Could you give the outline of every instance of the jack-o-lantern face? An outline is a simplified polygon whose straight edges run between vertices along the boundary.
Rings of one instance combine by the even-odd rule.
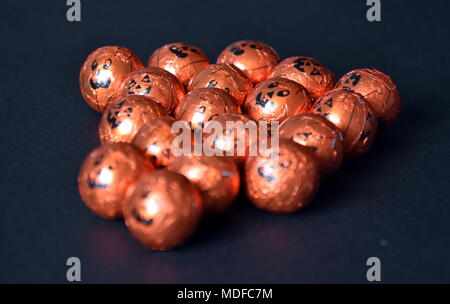
[[[189,91],[199,88],[218,88],[224,90],[235,98],[241,106],[244,103],[245,99],[251,91],[253,87],[252,83],[242,71],[232,64],[226,63],[222,64],[209,65],[196,74],[192,79],[188,87]]]
[[[276,121],[280,122],[294,115],[306,112],[312,107],[312,100],[310,96],[303,86],[287,79],[277,78],[273,78],[265,81],[257,85],[251,94],[247,98],[245,105],[247,111],[252,118],[258,121],[260,120],[267,121]]]
[[[224,49],[219,56],[217,62],[220,64],[225,63],[229,63],[233,64],[243,71],[253,83],[257,83],[267,79],[272,70],[279,61],[279,56],[271,47],[261,42],[255,41],[239,41],[234,43],[233,43]]]
[[[131,117],[133,111],[133,107],[124,108],[123,110],[124,100],[113,105],[107,113],[107,121],[110,127],[110,128],[114,129],[119,127],[124,121],[120,115],[121,111],[129,118]]]
[[[311,113],[320,115],[324,117],[336,126],[342,133],[344,141],[345,152],[351,155],[356,156],[360,155],[368,150],[374,141],[378,126],[373,110],[360,94],[352,90],[343,88],[333,90],[329,92],[317,101],[311,111]]]
[[[287,139],[280,139],[279,145],[278,149],[274,148],[266,150],[262,155],[249,157],[246,163],[246,169],[245,173],[247,194],[253,204],[260,208],[277,213],[289,213],[300,209],[307,205],[313,197],[318,187],[320,175],[316,160],[308,148],[299,145]]]
[[[124,211],[124,216],[126,224],[131,233],[143,244],[150,248],[158,250],[166,250],[174,247],[185,241],[195,230],[201,217],[203,207],[201,193],[187,178],[180,174],[164,169],[159,169],[145,176],[140,179],[125,206]]]
[[[152,88],[152,84],[149,75],[145,74],[140,74],[136,76],[138,77],[133,77],[129,82],[127,86],[127,93],[130,95],[144,95],[148,96],[150,93]]]
[[[123,142],[131,142],[134,136],[143,125],[154,119],[169,116],[164,108],[164,107],[149,97],[144,97],[137,95],[131,95],[119,99],[116,103],[109,106],[105,111],[102,117],[99,127],[99,133],[102,143]]]
[[[109,88],[111,83],[111,76],[112,78],[111,72],[112,60],[109,58],[107,58],[104,63],[99,65],[97,61],[97,60],[94,59],[91,66],[91,71],[95,71],[93,75],[90,79],[89,82],[91,86],[94,90],[101,88]]]
[[[183,86],[174,75],[160,68],[154,67],[148,67],[143,69],[132,72],[126,75],[121,88],[121,96],[134,95],[138,95],[151,97],[166,108],[169,113],[173,111],[185,95],[185,91]]]
[[[341,165],[344,150],[342,133],[329,121],[325,118],[319,115],[307,114],[303,114],[294,116],[287,120],[281,125],[279,130],[280,138],[288,138],[301,145],[308,147],[314,154],[317,160],[322,173],[327,174],[337,169]]]
[[[348,89],[352,89],[360,82],[361,78],[361,74],[357,72],[353,72],[346,75],[338,81],[337,87],[347,88]]]
[[[141,174],[152,171],[153,167],[150,161],[146,160],[142,152],[130,144],[122,143],[103,145],[90,153],[83,163],[79,174],[78,181],[80,194],[83,200],[89,208],[101,217],[110,218],[120,217],[122,213],[122,204],[125,197],[127,188],[136,181]]]
[[[122,81],[127,73],[143,67],[141,61],[128,49],[120,47],[103,47],[90,54],[82,66],[79,77],[81,93],[90,106],[99,112],[103,112],[107,105],[119,97],[119,89]]]
[[[93,165],[96,169],[89,173],[88,180],[88,184],[90,188],[95,189],[105,189],[110,186],[113,180],[113,175],[112,173],[114,169],[111,164],[103,164],[104,154],[102,153],[95,157]]]
[[[294,168],[297,166],[297,159],[290,159],[285,153],[281,152],[276,156],[271,154],[272,158],[267,158],[263,160],[258,164],[257,169],[258,175],[264,179],[268,183],[282,183],[286,180],[292,178],[292,175],[295,174],[295,170],[292,170],[291,167]]]
[[[182,59],[187,57],[196,55],[200,55],[203,53],[199,49],[193,46],[188,45],[184,44],[173,44],[169,46],[169,51],[172,53],[177,57]]]
[[[316,59],[307,57],[291,57],[284,60],[273,69],[271,77],[283,77],[299,83],[305,87],[313,98],[316,99],[320,97],[333,88],[335,80],[334,74],[328,69],[317,61]]]
[[[190,125],[192,129],[201,130],[207,122],[212,120],[220,114],[225,113],[238,113],[241,111],[239,106],[234,98],[224,90],[213,88],[200,88],[202,89],[197,89],[187,94],[176,110],[175,116],[179,120],[187,121]]]
[[[271,82],[267,87],[267,88],[262,90],[257,94],[256,99],[256,104],[257,104],[264,108],[268,106],[270,108],[274,108],[275,106],[275,100],[279,98],[284,98],[290,95],[290,90],[288,89],[284,89],[279,87],[279,82],[274,81],[276,82]]]
[[[391,124],[397,118],[401,105],[400,96],[397,87],[390,77],[375,69],[358,69],[348,73],[341,78],[336,85],[336,88],[346,88],[351,89],[362,95],[372,108],[380,122],[387,125]]]
[[[232,44],[229,48],[229,52],[233,53],[235,56],[239,56],[243,55],[246,51],[259,50],[263,50],[263,48],[264,48],[262,44],[257,42],[251,41],[245,42],[247,41],[240,41],[242,42],[237,42]]]
[[[313,58],[304,57],[300,57],[293,60],[294,66],[297,70],[303,73],[305,73],[312,76],[317,76],[322,75],[321,69],[322,71],[323,67],[318,61]]]
[[[182,43],[172,43],[163,46],[155,51],[150,57],[147,63],[149,67],[159,67],[175,75],[182,84],[187,86],[188,83],[193,76],[199,71],[210,64],[208,59],[204,52],[195,46]]]

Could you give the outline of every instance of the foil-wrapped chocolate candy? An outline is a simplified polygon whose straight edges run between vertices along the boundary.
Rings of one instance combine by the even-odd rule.
[[[123,142],[131,142],[134,136],[143,125],[154,119],[168,116],[167,112],[163,106],[155,101],[151,98],[137,95],[130,95],[118,99],[117,101],[106,108],[99,125],[99,136],[102,143]]]
[[[86,206],[99,216],[108,219],[114,219],[122,216],[122,209],[128,193],[140,176],[152,171],[154,167],[150,161],[146,159],[141,151],[132,145],[125,143],[114,143],[101,146],[92,151],[85,159],[81,167],[78,178],[79,193]]]
[[[397,117],[400,111],[401,105],[400,96],[397,87],[391,78],[387,75],[375,69],[358,69],[350,72],[340,78],[336,85],[336,88],[349,88],[362,95],[364,98],[370,105],[378,119],[387,126],[391,124]]]
[[[211,151],[216,151],[225,157],[229,158],[237,162],[237,164],[242,165],[250,154],[250,148],[257,149],[257,138],[258,134],[257,123],[245,114],[237,113],[224,113],[217,116],[206,124],[203,134],[204,147],[205,147]],[[219,123],[223,132],[219,132],[213,128],[209,128],[208,124],[214,123],[212,122]]]
[[[103,112],[105,108],[119,97],[119,89],[125,75],[130,72],[144,67],[139,58],[130,50],[126,48],[117,46],[106,46],[97,49],[88,56],[81,68],[79,78],[79,84],[82,96],[92,108],[99,112]]]
[[[132,144],[143,150],[146,156],[152,160],[158,166],[167,166],[169,162],[173,157],[171,150],[172,141],[178,135],[171,132],[171,129],[174,119],[170,117],[165,117],[152,120],[142,126],[133,139]]]
[[[258,41],[243,40],[235,42],[228,46],[222,51],[217,60],[217,64],[228,63],[233,64],[244,72],[253,83],[257,83],[266,80],[269,76],[272,70],[278,63],[280,59],[278,54],[268,45]]]
[[[252,156],[247,159],[245,169],[245,184],[247,195],[251,202],[257,207],[278,214],[285,214],[294,212],[303,208],[309,204],[313,198],[319,186],[320,180],[320,173],[318,165],[312,152],[306,147],[300,145],[288,139],[280,139],[278,149],[272,148],[264,151],[262,155]]]
[[[218,115],[224,113],[237,113],[241,112],[239,105],[233,97],[225,91],[217,88],[202,88],[191,91],[187,94],[175,111],[175,115],[176,119],[186,121],[190,123],[192,129],[203,129],[204,125]]]
[[[297,56],[298,57],[292,57],[285,59],[278,64],[273,70],[270,77],[272,78],[279,77],[287,78],[303,85],[314,99],[318,99],[327,92],[333,89],[335,82],[335,77],[333,73],[314,58]]]
[[[300,114],[292,117],[282,123],[279,130],[280,138],[288,138],[299,144],[310,148],[317,160],[322,174],[326,175],[338,169],[342,163],[344,152],[343,138],[342,134],[332,123],[322,116],[314,114]]]
[[[247,98],[245,104],[245,109],[251,118],[257,121],[263,120],[264,121],[271,122],[276,121],[281,122],[286,119],[295,115],[309,112],[313,104],[313,101],[307,90],[300,84],[285,78],[271,78],[258,84]]]
[[[343,133],[345,152],[353,156],[357,156],[367,151],[373,143],[377,132],[378,123],[375,115],[370,106],[361,95],[349,89],[342,88],[333,90],[329,92],[317,101],[313,106],[312,113],[321,115],[331,122]]]
[[[124,207],[124,217],[126,225],[132,234],[146,247],[156,250],[167,250],[177,246],[186,241],[195,231],[201,218],[202,212],[202,201],[200,192],[187,178],[180,174],[164,169],[158,169],[146,175],[139,180]]]
[[[209,60],[202,50],[195,46],[179,42],[166,44],[155,51],[149,58],[147,64],[149,66],[159,67],[175,75],[183,85],[187,86],[191,78],[199,71],[210,64]]]
[[[232,64],[225,63],[223,64],[215,64],[207,66],[196,74],[192,79],[188,87],[188,92],[198,88],[205,88],[212,87],[225,90],[237,100],[240,105],[244,104],[245,99],[254,87],[248,78],[242,71]]]
[[[240,176],[237,166],[233,160],[223,157],[202,155],[204,156],[180,156],[171,161],[167,168],[172,171],[182,174],[201,190],[203,199],[205,214],[220,214],[230,207],[238,195],[240,183]]]
[[[185,95],[185,89],[175,76],[163,69],[155,67],[148,67],[127,74],[124,78],[120,91],[120,96],[136,95],[152,97],[155,101],[163,105],[169,113],[173,112],[174,110]]]

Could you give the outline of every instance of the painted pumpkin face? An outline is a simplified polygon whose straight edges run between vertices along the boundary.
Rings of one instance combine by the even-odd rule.
[[[155,250],[166,250],[181,244],[191,236],[195,230],[200,220],[203,210],[203,206],[201,194],[197,188],[183,175],[164,169],[159,169],[143,177],[138,181],[125,206],[124,211],[124,216],[126,224],[131,233],[144,245]]]
[[[143,153],[133,146],[125,143],[117,143],[104,145],[96,149],[88,155],[82,165],[78,179],[79,190],[82,199],[91,210],[98,215],[105,218],[116,218],[122,215],[123,202],[126,196],[127,189],[143,174],[153,170],[153,166],[150,161],[145,159]]]
[[[99,112],[103,112],[107,105],[119,97],[119,89],[122,81],[127,73],[143,67],[142,62],[133,54],[131,50],[125,48],[113,46],[114,47],[103,47],[96,50],[88,56],[80,71],[80,76],[79,80],[81,92],[84,98],[91,107]]]
[[[290,80],[281,78],[276,78],[272,79],[269,79],[257,85],[251,94],[247,97],[245,105],[247,112],[254,120],[273,121],[281,122],[290,117],[297,114],[308,112],[313,105],[311,97],[303,86]]]
[[[147,65],[161,68],[175,75],[183,85],[187,86],[192,77],[199,71],[210,64],[208,59],[204,52],[195,46],[177,42],[164,45],[155,51],[148,60]]]
[[[160,68],[154,67],[148,67],[143,69],[132,72],[126,75],[121,88],[121,96],[134,95],[138,95],[150,97],[165,107],[168,112],[172,112],[176,107],[184,96],[186,94],[183,86],[174,75]]]
[[[345,152],[351,155],[356,156],[363,154],[370,148],[374,141],[377,132],[378,124],[372,109],[360,94],[348,89],[336,89],[329,92],[317,101],[311,111],[312,113],[320,115],[324,117],[336,126],[342,133]]]
[[[103,114],[99,127],[99,135],[102,143],[123,142],[131,142],[133,138],[142,126],[154,119],[168,116],[167,112],[162,105],[150,98],[137,95],[130,95],[132,96],[121,97],[118,101],[107,108]]]
[[[219,64],[228,63],[234,64],[237,67],[242,70],[253,83],[257,83],[266,80],[269,76],[272,70],[279,62],[279,55],[268,45],[258,41],[253,41],[243,40],[231,44],[224,49],[219,56],[217,61]]]
[[[348,88],[362,95],[374,111],[380,122],[390,125],[397,117],[400,111],[401,103],[399,92],[395,84],[390,77],[375,69],[358,69],[348,73],[341,78],[336,85],[336,88]]]
[[[274,68],[271,77],[283,77],[299,83],[305,87],[313,98],[316,99],[322,96],[333,88],[335,81],[335,77],[333,73],[314,58],[304,57],[291,57],[284,60]]]
[[[208,121],[210,121],[219,115],[225,113],[238,113],[241,111],[239,106],[234,98],[224,90],[213,88],[201,88],[193,91],[186,95],[182,102],[177,109],[175,115],[177,119],[189,122],[192,129],[201,130]]]

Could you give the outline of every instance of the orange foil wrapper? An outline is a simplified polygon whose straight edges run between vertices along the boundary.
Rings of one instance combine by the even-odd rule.
[[[258,143],[256,143],[258,131],[256,122],[255,122],[245,114],[237,113],[225,113],[217,116],[212,120],[206,124],[207,128],[208,123],[215,122],[220,123],[223,131],[217,133],[204,131],[203,134],[204,145],[212,151],[220,151],[224,157],[230,158],[235,161],[240,165],[244,164],[250,152],[250,145],[256,147]],[[255,134],[251,134],[250,128],[244,128],[248,122],[254,122],[255,130]],[[238,125],[234,125],[230,128],[230,123],[242,123],[242,128]],[[243,153],[240,153],[240,149],[243,149]],[[212,140],[208,138],[213,136]]]
[[[344,142],[345,152],[353,156],[358,156],[368,150],[373,143],[377,132],[377,120],[373,111],[369,105],[360,94],[348,89],[336,89],[326,94],[316,102],[311,112],[321,115],[334,124],[342,133],[344,137]]]
[[[79,84],[82,96],[93,109],[99,112],[103,112],[106,107],[117,99],[120,94],[119,90],[125,75],[130,72],[144,67],[142,61],[134,55],[132,51],[126,48],[117,46],[105,46],[96,50],[89,55],[81,67],[79,78]]]
[[[151,173],[142,177],[136,185],[127,202],[124,209],[124,216],[126,225],[132,234],[146,247],[156,250],[167,250],[177,246],[184,242],[193,234],[197,227],[202,214],[202,204],[200,191],[184,176],[174,172],[163,169],[157,169]]]
[[[202,129],[207,122],[213,119],[217,116],[224,113],[237,113],[241,112],[240,108],[236,100],[229,94],[223,90],[215,88],[203,88],[194,90],[187,94],[176,110],[175,115],[176,119],[186,121],[190,123],[192,129]]]
[[[307,148],[287,139],[280,139],[279,145],[279,149],[270,149],[265,151],[263,155],[254,156],[250,156],[247,160],[245,168],[245,183],[247,195],[251,202],[257,207],[278,214],[287,214],[300,210],[309,204],[315,195],[320,183],[320,172],[315,158],[312,152]]]
[[[290,57],[280,62],[273,70],[271,76],[272,78],[279,77],[287,78],[303,85],[314,99],[318,99],[319,98],[329,91],[333,89],[335,82],[335,76],[331,71],[316,60],[317,59],[306,57]]]
[[[231,64],[226,63],[222,64],[209,65],[197,73],[191,81],[187,91],[191,91],[198,88],[208,88],[212,87],[225,90],[237,100],[240,105],[244,104],[245,99],[254,87],[251,82],[243,72],[235,66]]]
[[[101,146],[96,149],[89,154],[84,161],[79,172],[78,181],[79,193],[86,206],[99,216],[108,219],[113,219],[121,217],[123,207],[127,194],[139,177],[154,170],[151,162],[145,158],[143,153],[135,147],[126,143],[114,143]]]
[[[157,102],[163,105],[169,113],[172,113],[186,93],[183,86],[174,75],[162,69],[154,67],[148,67],[146,68],[129,73],[124,78],[120,91],[120,96],[134,95],[147,96],[152,98]]]
[[[202,191],[205,213],[210,214],[218,214],[223,212],[230,207],[238,195],[240,183],[240,176],[237,166],[233,160],[227,158],[216,156],[178,156],[168,166],[169,170],[177,172],[185,176]]]
[[[183,85],[187,86],[192,77],[199,71],[210,64],[209,60],[202,50],[195,46],[179,42],[164,45],[155,51],[149,58],[147,64],[150,68],[152,66],[161,68],[175,75]]]
[[[217,60],[217,64],[229,63],[233,64],[244,72],[253,83],[257,83],[268,79],[272,70],[279,62],[279,56],[269,45],[256,41],[243,40],[235,42],[228,46],[222,51]]]
[[[178,135],[171,132],[171,127],[174,121],[171,117],[165,117],[152,120],[146,124],[138,131],[133,140],[132,143],[139,148],[144,151],[145,155],[150,159],[158,166],[167,166],[169,162],[173,157],[171,150],[172,141]]]
[[[99,126],[99,136],[102,143],[123,142],[131,142],[135,135],[143,125],[154,119],[164,117],[168,117],[168,114],[163,106],[155,101],[151,98],[137,95],[129,95],[121,98],[107,108],[103,114]]]
[[[300,84],[285,78],[273,78],[264,81],[258,84],[247,98],[245,104],[246,113],[248,113],[250,117],[257,121],[266,121],[270,122],[275,121],[281,122],[286,119],[295,115],[309,112],[313,104],[313,101],[307,90]]]
[[[343,138],[342,134],[332,123],[322,116],[313,114],[300,114],[292,117],[282,123],[279,130],[280,138],[288,138],[301,145],[308,147],[313,153],[317,161],[322,174],[326,175],[338,169],[342,163],[344,152]]]
[[[358,69],[348,73],[341,78],[336,85],[336,88],[349,88],[362,95],[364,98],[370,105],[378,119],[385,125],[388,126],[396,119],[400,111],[401,105],[400,94],[395,84],[390,77],[375,69]]]

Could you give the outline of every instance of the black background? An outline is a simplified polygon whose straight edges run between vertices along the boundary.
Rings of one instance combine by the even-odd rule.
[[[66,259],[74,255],[82,260],[82,282],[211,283],[318,283],[366,282],[366,258],[373,256],[381,258],[383,282],[450,282],[449,133],[450,129],[449,78],[449,1],[382,1],[382,22],[369,23],[366,18],[366,1],[299,0],[295,1],[94,1],[82,1],[82,22],[69,23],[66,19],[66,1],[2,1],[0,5],[1,38],[0,59],[0,148],[0,283],[66,282]],[[103,45],[121,45],[131,48],[145,61],[153,50],[166,43],[180,40],[199,46],[214,61],[222,49],[231,42],[245,38],[264,41],[274,47],[282,57],[302,55],[315,57],[339,76],[354,68],[373,67],[392,75],[400,90],[404,107],[395,126],[379,134],[373,150],[356,161],[348,161],[337,175],[324,182],[314,204],[295,215],[277,216],[255,209],[242,195],[232,210],[221,218],[204,222],[192,240],[184,246],[170,252],[155,252],[145,249],[133,239],[121,221],[105,221],[90,213],[79,198],[76,179],[81,162],[90,150],[99,144],[96,130],[100,115],[88,107],[79,93],[78,75],[82,62],[91,51]]]

